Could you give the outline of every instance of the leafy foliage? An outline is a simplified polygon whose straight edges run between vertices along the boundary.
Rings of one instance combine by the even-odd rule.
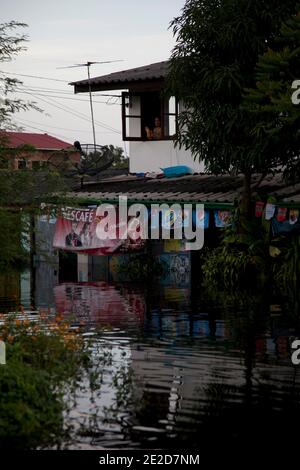
[[[273,274],[276,285],[282,290],[287,292],[291,291],[298,292],[298,289],[300,277],[300,240],[299,236],[295,236],[289,239],[288,245],[285,240],[279,240],[278,246],[280,246],[279,255],[274,259],[273,268]]]
[[[258,279],[263,280],[266,276],[268,270],[266,252],[267,254],[267,245],[265,244],[263,236],[257,238],[257,233],[239,234],[232,231],[228,230],[223,239],[220,246],[208,253],[202,268],[204,276],[204,284],[209,288],[216,289],[214,288],[234,289],[244,287],[251,287],[250,284],[255,286]]]
[[[272,154],[275,162],[284,162],[285,166],[285,175],[296,182],[299,178],[300,174],[299,152],[300,148],[300,135],[299,131],[300,121],[300,107],[292,103],[292,84],[294,80],[300,79],[300,4],[298,4],[297,13],[291,16],[282,26],[273,44],[259,59],[256,71],[256,82],[254,87],[249,89],[245,97],[245,105],[255,118],[255,125],[251,133],[259,143],[265,148],[265,152]]]
[[[40,111],[35,102],[28,102],[14,98],[10,98],[10,96],[15,90],[18,85],[23,84],[19,80],[4,76],[0,76],[0,130],[3,130],[16,127],[15,126],[12,119],[15,112],[22,110],[27,110],[33,108]],[[20,28],[24,28],[28,25],[15,21],[11,21],[4,23],[0,23],[0,62],[10,62],[17,54],[26,49],[24,44],[27,40],[27,35],[16,33],[15,30]]]
[[[28,238],[26,232],[26,227],[28,223],[20,211],[9,211],[0,207],[0,244],[1,248],[0,263],[0,269],[2,273],[12,269],[16,269],[21,268],[27,264],[29,260],[29,255],[28,250],[25,245],[28,244]]]
[[[1,339],[6,342],[7,358],[7,364],[0,367],[0,448],[20,449],[24,450],[55,446],[60,446],[63,441],[68,438],[69,431],[64,424],[64,414],[68,411],[69,405],[66,399],[67,393],[76,387],[77,382],[84,369],[89,368],[90,360],[87,345],[76,331],[70,331],[70,325],[58,316],[54,319],[49,320],[42,316],[38,318],[39,323],[26,320],[20,320],[10,316],[5,318],[0,328]]]
[[[255,85],[256,77],[256,66],[259,56],[271,48],[284,20],[294,13],[297,1],[291,0],[284,2],[277,0],[262,1],[234,0],[209,0],[205,2],[197,0],[187,0],[180,17],[174,19],[172,25],[177,41],[171,57],[170,90],[184,101],[186,108],[180,115],[178,143],[191,150],[195,158],[203,160],[208,170],[214,173],[239,172],[250,175],[254,172],[267,172],[277,162],[264,144],[262,139],[257,140],[252,130],[255,126],[255,116],[242,106],[245,90]]]
[[[6,76],[1,71],[0,80],[0,163],[1,167],[0,172],[0,243],[1,247],[0,258],[0,267],[3,271],[16,266],[20,267],[28,257],[28,250],[24,249],[26,242],[25,230],[27,224],[23,209],[26,206],[32,208],[37,207],[46,199],[48,195],[54,193],[61,194],[65,187],[63,180],[57,172],[43,171],[16,171],[9,169],[11,158],[17,156],[24,157],[24,151],[35,150],[26,146],[13,150],[7,148],[7,139],[3,131],[14,127],[13,118],[16,112],[33,108],[38,109],[34,103],[22,101],[11,97],[18,86],[21,82]],[[16,55],[25,49],[24,44],[27,39],[24,34],[20,34],[16,30],[27,26],[23,23],[12,21],[7,23],[0,23],[0,63],[10,61]]]

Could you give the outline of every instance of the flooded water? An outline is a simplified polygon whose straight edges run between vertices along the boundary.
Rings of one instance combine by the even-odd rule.
[[[101,371],[101,388],[93,393],[78,393],[77,405],[69,417],[76,429],[71,448],[94,449],[111,448],[197,448],[213,441],[241,442],[247,440],[259,442],[267,437],[275,442],[295,438],[290,423],[295,423],[300,415],[300,369],[291,362],[291,341],[299,335],[298,320],[276,305],[264,304],[255,297],[247,310],[208,304],[202,301],[191,303],[191,298],[187,290],[156,287],[136,288],[128,285],[99,283],[65,283],[54,287],[55,306],[58,311],[75,322],[85,322],[87,336],[93,336],[95,369],[101,363],[104,353],[111,357]]]
[[[93,364],[97,385],[91,389],[85,376],[78,385],[76,401],[65,421],[73,426],[71,443],[64,445],[71,449],[129,449],[202,448],[211,443],[261,443],[267,438],[277,445],[286,439],[290,446],[298,438],[292,429],[300,417],[300,366],[293,365],[291,359],[291,342],[300,336],[300,316],[289,307],[277,304],[261,297],[249,296],[243,303],[238,292],[235,300],[209,303],[204,292],[191,292],[190,288],[178,288],[155,285],[137,287],[127,284],[101,282],[87,283],[75,283],[67,282],[39,291],[37,308],[46,308],[51,313],[58,312],[75,324],[83,324],[86,338],[92,338]],[[27,309],[32,302],[28,276],[22,275],[20,282],[15,284],[21,292],[23,306]],[[9,308],[18,294],[12,281],[1,293],[1,309]],[[241,302],[247,307],[241,309]]]

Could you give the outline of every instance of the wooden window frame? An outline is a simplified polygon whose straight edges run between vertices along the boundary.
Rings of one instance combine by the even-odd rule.
[[[142,100],[141,103],[141,110],[140,115],[134,115],[126,113],[126,100],[133,96],[137,96],[141,98],[144,92],[122,92],[122,137],[123,141],[130,141],[151,142],[155,141],[156,142],[167,140],[175,140],[176,136],[178,132],[178,101],[175,96],[175,113],[169,113],[171,112],[166,113],[164,108],[165,104],[165,100],[163,96],[161,98],[161,110],[160,115],[162,134],[162,139],[153,140],[145,139],[142,135],[142,128],[141,131],[141,137],[131,137],[126,135],[126,119],[140,119],[142,124],[143,113]],[[169,136],[164,136],[165,123],[165,119],[170,116],[175,116],[175,122],[176,130],[175,135]],[[151,93],[151,91],[147,91],[147,93]]]

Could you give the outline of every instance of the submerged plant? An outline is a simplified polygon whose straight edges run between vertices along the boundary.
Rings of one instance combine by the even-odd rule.
[[[28,449],[58,447],[69,438],[71,430],[65,424],[65,414],[69,411],[72,393],[75,389],[82,373],[89,368],[90,360],[88,345],[76,329],[72,329],[71,325],[58,316],[49,320],[43,316],[34,321],[30,321],[25,318],[19,319],[15,316],[3,316],[0,328],[0,339],[5,342],[7,360],[5,365],[0,365],[0,448]]]
[[[268,243],[262,228],[255,223],[252,224],[248,223],[241,233],[236,227],[241,227],[237,221],[233,226],[225,230],[220,246],[207,253],[206,258],[202,267],[204,278],[204,285],[212,287],[218,286],[227,289],[239,287],[248,287],[256,282],[266,280],[269,267],[267,262],[268,248]]]
[[[278,255],[275,259],[273,265],[273,274],[274,280],[277,286],[284,291],[291,290],[298,291],[298,286],[300,278],[300,239],[299,235],[297,235],[289,239],[287,244],[285,240],[281,241],[280,250],[278,247]]]

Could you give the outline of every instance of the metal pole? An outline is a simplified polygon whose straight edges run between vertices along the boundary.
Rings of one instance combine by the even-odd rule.
[[[91,64],[88,62],[87,61],[88,78],[89,96],[90,102],[91,116],[93,133],[94,151],[95,153],[96,151],[96,137],[95,133],[94,116],[93,109],[92,96],[90,80],[90,69],[89,69]]]

